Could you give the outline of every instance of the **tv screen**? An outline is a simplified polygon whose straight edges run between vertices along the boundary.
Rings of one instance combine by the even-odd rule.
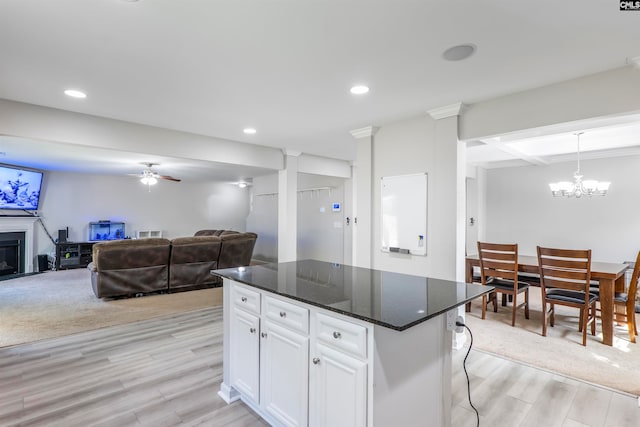
[[[43,175],[41,172],[0,165],[0,209],[34,210],[38,209],[40,193]]]

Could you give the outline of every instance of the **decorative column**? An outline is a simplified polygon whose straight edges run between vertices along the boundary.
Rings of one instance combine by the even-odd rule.
[[[438,249],[442,252],[438,254],[449,273],[447,279],[465,282],[464,265],[465,257],[466,185],[466,160],[464,144],[460,143],[458,137],[458,128],[459,116],[465,105],[461,103],[452,104],[426,111],[435,121],[435,133],[436,155],[438,163],[436,176],[440,178],[439,184],[433,187],[439,191],[438,200],[441,205],[434,213],[433,224],[439,224],[432,232],[444,233],[448,236],[455,236],[450,245]],[[453,333],[453,348],[458,349],[464,345],[467,337],[464,333]],[[464,318],[464,306],[458,308],[458,314]],[[455,216],[451,216],[450,212],[456,212]],[[456,168],[450,168],[454,163]]]
[[[297,258],[297,187],[298,159],[302,152],[287,149],[283,149],[284,159],[284,169],[278,172],[278,262],[284,262],[295,261]]]
[[[372,201],[373,179],[373,137],[379,128],[370,126],[350,131],[352,135],[356,140],[356,160],[352,166],[353,189],[353,205],[352,250],[352,261],[354,266],[366,268],[372,268],[373,232],[373,210]]]

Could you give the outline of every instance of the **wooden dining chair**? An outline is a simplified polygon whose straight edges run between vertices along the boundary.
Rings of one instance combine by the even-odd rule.
[[[632,343],[636,342],[635,336],[638,336],[638,331],[635,314],[636,296],[638,288],[638,283],[640,276],[640,252],[639,250],[635,263],[629,286],[627,292],[621,293],[616,292],[614,296],[614,307],[615,305],[614,316],[616,322],[625,322],[627,325],[629,338]],[[589,291],[599,297],[599,288],[592,285]],[[597,312],[601,311],[597,308]]]
[[[622,316],[628,327],[629,338],[632,343],[636,342],[635,336],[638,335],[638,331],[635,314],[637,288],[640,277],[640,252],[639,250],[636,260],[629,287],[626,293],[616,293],[614,297],[614,305],[624,310],[624,314],[616,312],[617,317]]]
[[[543,321],[542,335],[546,336],[548,322],[553,328],[555,319],[555,304],[578,308],[580,312],[580,320],[579,329],[583,336],[582,344],[586,347],[587,326],[591,325],[591,333],[595,336],[596,318],[596,306],[597,296],[589,291],[591,275],[591,250],[576,250],[549,248],[545,248],[538,246],[537,250],[543,307]],[[546,305],[550,306],[549,311]]]
[[[480,276],[481,284],[493,286],[496,290],[488,296],[483,294],[482,301],[482,319],[486,318],[486,307],[489,302],[493,302],[494,312],[497,312],[497,293],[501,293],[512,297],[512,326],[515,326],[516,310],[524,305],[525,318],[529,320],[529,284],[518,280],[518,244],[500,244],[494,243],[478,242],[478,251],[480,266]],[[517,295],[524,292],[524,302],[520,304],[517,303]]]

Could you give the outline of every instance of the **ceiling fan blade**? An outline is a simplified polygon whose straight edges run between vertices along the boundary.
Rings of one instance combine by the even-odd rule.
[[[179,179],[169,176],[165,176],[159,175],[155,178],[166,180],[177,182],[181,182],[181,179]]]

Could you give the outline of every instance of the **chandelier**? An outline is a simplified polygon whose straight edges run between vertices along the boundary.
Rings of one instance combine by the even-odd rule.
[[[549,186],[553,196],[558,197],[562,196],[567,197],[574,197],[579,198],[585,195],[589,197],[596,195],[606,195],[610,185],[610,182],[599,182],[595,180],[582,180],[583,176],[580,172],[580,136],[583,132],[574,133],[577,137],[577,153],[578,167],[574,175],[574,182],[569,182],[565,181],[554,183],[550,183]]]

